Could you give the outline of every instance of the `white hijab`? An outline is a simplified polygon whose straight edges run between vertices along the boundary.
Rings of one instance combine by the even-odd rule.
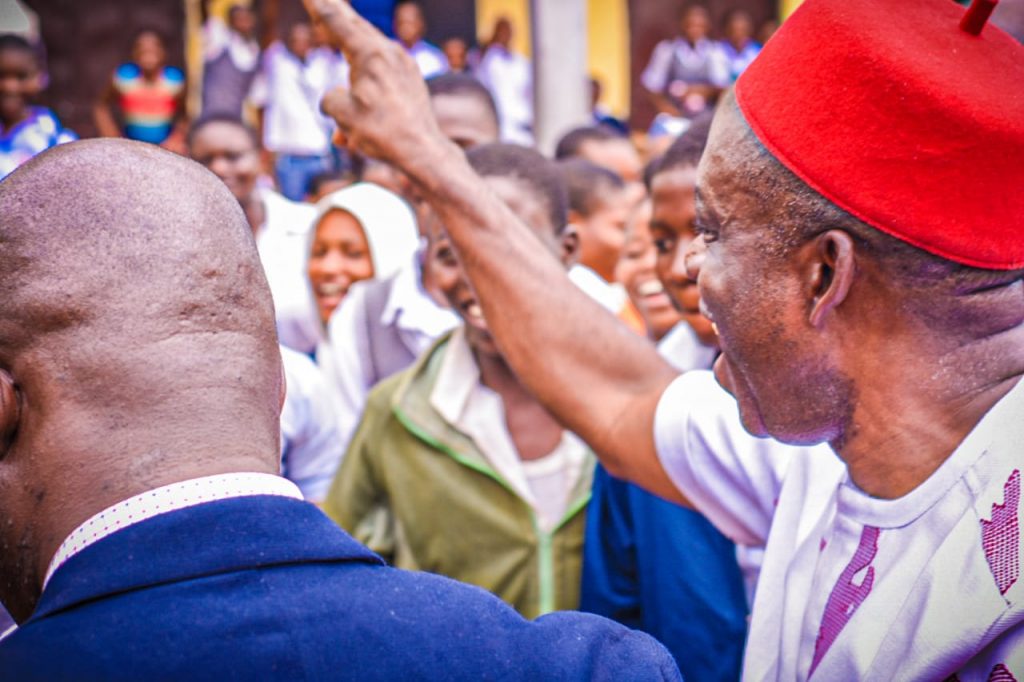
[[[310,235],[310,247],[319,221],[331,210],[343,210],[352,215],[360,224],[366,237],[374,270],[373,279],[383,279],[391,276],[411,260],[418,247],[419,239],[415,214],[406,202],[397,195],[373,183],[361,182],[334,192],[322,198],[316,205],[317,213]]]

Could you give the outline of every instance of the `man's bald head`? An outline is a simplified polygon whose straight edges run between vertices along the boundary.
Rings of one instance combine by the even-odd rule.
[[[9,177],[0,188],[0,285],[6,294],[0,302],[0,358],[4,359],[53,333],[103,326],[120,333],[109,342],[136,343],[191,330],[233,330],[264,335],[273,318],[265,281],[244,217],[233,197],[214,176],[195,163],[150,145],[117,140],[93,140],[62,146],[35,158]]]
[[[278,457],[280,366],[270,294],[245,218],[235,198],[215,176],[194,162],[149,145],[121,140],[91,140],[60,146],[38,156],[0,182],[0,363],[0,429],[0,512],[13,522],[0,530],[0,598],[12,601],[12,613],[24,607],[17,591],[36,588],[41,565],[67,532],[97,510],[150,487],[195,476],[241,470],[276,471]]]

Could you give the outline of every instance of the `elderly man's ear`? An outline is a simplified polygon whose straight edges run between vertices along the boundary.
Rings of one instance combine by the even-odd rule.
[[[13,378],[6,370],[0,369],[0,460],[5,456],[16,434],[20,420],[21,410],[19,394]]]

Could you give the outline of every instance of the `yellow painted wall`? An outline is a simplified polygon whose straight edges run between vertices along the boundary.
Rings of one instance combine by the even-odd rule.
[[[602,104],[610,109],[615,116],[623,118],[628,117],[630,86],[629,70],[630,58],[629,51],[630,45],[628,5],[626,0],[588,0],[588,66],[592,75],[598,78],[603,86]]]
[[[603,89],[603,104],[619,117],[627,117],[629,110],[629,29],[627,0],[588,0],[588,67],[591,73],[602,81]],[[508,16],[514,26],[513,49],[523,55],[530,56],[530,23],[529,0],[476,0],[477,33],[481,43],[489,38],[495,21],[502,16]]]
[[[801,4],[803,0],[780,0],[780,16],[783,20],[786,18]]]
[[[529,0],[476,0],[477,31],[478,41],[482,44],[490,39],[495,22],[502,16],[509,17],[513,27],[513,51],[526,56],[530,56],[531,52]]]

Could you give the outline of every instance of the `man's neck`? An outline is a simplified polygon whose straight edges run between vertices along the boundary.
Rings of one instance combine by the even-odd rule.
[[[917,488],[943,464],[992,407],[1012,390],[1024,374],[1024,326],[962,347],[934,358],[932,363],[914,362],[902,366],[895,362],[874,363],[865,369],[872,374],[872,381],[857,385],[857,407],[840,441],[831,443],[847,465],[852,481],[867,494],[884,499],[896,499]]]

